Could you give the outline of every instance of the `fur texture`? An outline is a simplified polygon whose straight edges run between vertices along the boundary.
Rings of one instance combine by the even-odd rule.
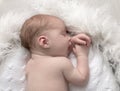
[[[18,8],[13,11],[10,10],[10,12],[4,14],[0,19],[0,64],[0,82],[1,80],[0,85],[1,85],[0,90],[9,91],[9,90],[16,91],[25,91],[25,78],[24,69],[26,62],[26,57],[28,53],[28,51],[23,48],[20,43],[19,34],[21,26],[26,19],[35,14],[41,13],[53,15],[59,17],[64,20],[66,24],[73,33],[77,33],[84,32],[90,35],[92,39],[92,43],[93,43],[90,50],[89,60],[90,72],[90,78],[89,82],[87,86],[82,88],[71,85],[70,86],[70,90],[73,91],[120,91],[118,83],[120,83],[120,60],[120,53],[119,48],[120,50],[120,46],[119,39],[120,41],[119,32],[119,28],[120,28],[116,21],[110,16],[108,11],[104,10],[105,6],[96,9],[88,6],[87,4],[83,3],[82,3],[78,0],[50,0],[52,1],[44,0],[39,0],[35,1],[33,0],[30,0],[25,2],[29,2],[29,6],[22,5],[25,6],[22,8],[27,8],[27,9],[23,11]],[[70,57],[74,65],[75,66],[76,66],[76,62],[75,58],[72,54]],[[14,74],[18,74],[18,78],[13,78],[17,76]],[[9,83],[6,86],[5,83]],[[16,83],[16,88],[15,85],[15,81]],[[11,71],[9,70],[12,69]],[[114,70],[114,75],[113,73]]]

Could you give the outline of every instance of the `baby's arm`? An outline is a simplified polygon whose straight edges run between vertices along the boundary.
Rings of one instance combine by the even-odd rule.
[[[79,35],[74,36],[71,40],[73,43],[74,44],[73,51],[77,58],[77,67],[75,68],[71,65],[73,64],[67,63],[65,64],[67,64],[65,68],[64,74],[67,80],[72,83],[77,85],[81,85],[81,86],[86,84],[88,80],[89,76],[89,72],[88,59],[89,45],[90,47],[91,40],[87,35],[83,34],[79,34]]]
[[[82,34],[79,34],[73,37],[71,40],[73,43],[74,44],[73,51],[76,56],[77,60],[77,66],[78,70],[82,73],[80,74],[86,79],[83,79],[87,81],[89,77],[89,73],[88,58],[89,49],[91,42],[91,40],[89,36],[85,34],[81,33]]]

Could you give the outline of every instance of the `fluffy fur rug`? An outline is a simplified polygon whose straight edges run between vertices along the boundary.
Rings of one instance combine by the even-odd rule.
[[[25,91],[25,81],[26,83],[24,71],[27,56],[29,52],[21,46],[19,36],[21,26],[26,19],[35,14],[41,13],[53,15],[59,17],[64,20],[66,24],[72,32],[77,33],[84,32],[88,34],[92,37],[92,45],[90,51],[89,59],[90,73],[90,79],[88,85],[85,87],[77,87],[70,84],[70,90],[73,91],[118,91],[120,90],[119,86],[120,82],[120,44],[119,42],[120,38],[119,33],[120,35],[120,28],[116,21],[109,15],[108,11],[103,8],[107,8],[104,6],[96,9],[88,6],[87,4],[83,3],[82,3],[78,0],[50,0],[52,1],[44,0],[40,0],[34,1],[35,0],[30,0],[22,6],[27,9],[23,11],[23,8],[18,8],[10,11],[2,15],[0,19],[0,91]],[[70,57],[75,67],[76,65],[76,60],[75,58],[72,54]]]

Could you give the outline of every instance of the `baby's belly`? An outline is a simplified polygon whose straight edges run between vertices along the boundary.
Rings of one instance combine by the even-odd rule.
[[[42,80],[38,79],[29,79],[27,85],[27,91],[68,91],[68,87],[67,83],[63,78],[53,79],[49,79],[45,78],[47,79],[40,79]]]

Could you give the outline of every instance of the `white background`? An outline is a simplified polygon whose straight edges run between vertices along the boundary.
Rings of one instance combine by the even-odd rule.
[[[80,0],[80,1],[88,3],[90,6],[94,6],[95,8],[98,7],[103,6],[101,5],[107,4],[112,5],[108,8],[110,8],[110,11],[113,16],[120,22],[120,11],[119,13],[120,5],[120,0]],[[20,7],[18,8],[22,7],[23,4],[21,3],[24,2],[25,4],[25,1],[29,2],[29,0],[28,1],[26,0],[0,0],[0,15],[1,15],[5,12],[11,9],[14,9],[14,7]]]

